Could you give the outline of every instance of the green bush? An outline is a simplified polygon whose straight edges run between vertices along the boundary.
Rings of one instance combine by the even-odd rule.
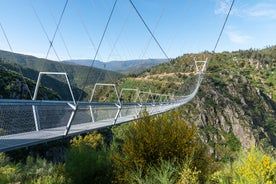
[[[137,168],[133,170],[129,171],[130,174],[128,182],[131,183],[141,183],[153,184],[157,183],[162,184],[168,184],[177,183],[177,182],[179,175],[180,170],[179,167],[176,167],[174,159],[166,161],[161,159],[159,163],[154,165],[149,166],[146,175],[143,176],[143,173],[142,168]]]
[[[52,163],[47,161],[47,160],[39,158],[27,157],[26,162],[24,165],[22,163],[21,167],[22,181],[26,183],[29,183],[46,184],[50,182],[48,179],[51,178],[52,183],[55,184],[60,184],[65,183],[65,179],[63,171],[63,165],[55,165]]]
[[[149,117],[146,112],[143,118],[129,124],[128,128],[125,130],[125,134],[123,138],[123,142],[120,152],[116,152],[112,155],[112,159],[115,165],[116,179],[121,182],[127,182],[131,175],[130,171],[140,168],[142,176],[145,176],[151,166],[160,163],[160,160],[167,160],[176,159],[176,165],[182,165],[187,159],[191,159],[190,166],[192,170],[196,169],[202,173],[199,177],[200,182],[204,182],[206,178],[212,171],[212,162],[210,157],[206,153],[206,149],[197,134],[196,128],[192,125],[188,126],[183,120],[179,112],[174,111],[170,113]]]
[[[63,172],[63,165],[55,165],[51,163],[46,161],[45,159],[28,157],[27,158],[24,164],[23,163],[19,163],[15,164],[10,162],[8,157],[7,157],[2,153],[0,156],[0,183],[22,183],[45,184],[62,184],[66,183],[66,181]]]
[[[196,169],[197,168],[192,168],[191,170],[190,162],[188,159],[185,164],[184,162],[184,166],[183,164],[180,173],[179,171],[180,177],[177,183],[178,184],[198,184],[199,182],[199,177],[201,173],[201,172]]]
[[[0,153],[0,182],[1,184],[8,183],[14,183],[19,180],[18,177],[18,170],[19,170],[17,166],[13,164],[11,164],[9,159],[4,153]]]
[[[128,182],[131,183],[135,183],[157,184],[155,183],[162,184],[198,184],[199,182],[198,180],[200,172],[195,169],[191,169],[190,162],[192,160],[186,160],[184,164],[181,165],[177,164],[177,163],[176,159],[166,160],[161,159],[157,164],[149,166],[149,167],[145,175],[143,177],[143,172],[141,168],[137,168],[134,170],[130,171],[130,176]]]
[[[79,136],[78,138],[73,139],[71,143],[71,147],[67,155],[66,159],[65,170],[67,177],[71,179],[73,183],[83,183],[81,184],[90,183],[110,183],[112,180],[112,169],[108,151],[103,146],[102,136],[96,133],[93,133],[89,135],[84,137]]]

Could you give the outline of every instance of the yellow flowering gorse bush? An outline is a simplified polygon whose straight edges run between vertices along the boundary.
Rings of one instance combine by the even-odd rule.
[[[233,183],[263,183],[267,184],[276,182],[276,163],[270,156],[266,155],[252,147],[250,151],[241,159],[234,163],[234,172],[237,177],[234,177]]]
[[[180,174],[180,178],[178,182],[178,184],[197,184],[199,183],[198,178],[199,173],[200,175],[200,171],[193,170],[189,168],[184,168]]]
[[[241,153],[239,157],[232,163],[227,164],[222,170],[215,173],[213,175],[210,179],[210,183],[245,184],[276,184],[276,162],[273,158],[266,154],[260,151],[253,147],[249,151],[245,151]]]
[[[80,136],[75,137],[70,141],[71,145],[71,146],[75,147],[79,147],[82,144],[86,145],[95,149],[96,149],[100,146],[103,145],[104,141],[104,139],[102,135],[96,131],[93,132],[84,136],[78,135]]]

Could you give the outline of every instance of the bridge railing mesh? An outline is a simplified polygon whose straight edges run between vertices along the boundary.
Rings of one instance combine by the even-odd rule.
[[[32,109],[32,106],[19,106],[1,105],[0,108],[0,134],[1,136],[5,135],[14,134],[25,132],[33,131],[35,130],[35,126]]]

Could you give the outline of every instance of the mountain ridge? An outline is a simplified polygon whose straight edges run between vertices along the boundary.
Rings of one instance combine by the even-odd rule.
[[[94,61],[90,59],[82,59],[78,60],[65,60],[61,62],[69,64],[78,65],[91,66],[93,62],[93,66],[97,68],[109,70],[118,72],[126,74],[134,73],[135,74],[139,73],[149,68],[163,63],[168,62],[167,59],[138,59],[119,61],[120,60],[104,62],[99,60],[96,60]]]

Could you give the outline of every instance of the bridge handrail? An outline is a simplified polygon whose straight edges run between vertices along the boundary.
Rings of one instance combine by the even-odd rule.
[[[40,106],[56,106],[61,105],[59,106],[66,105],[73,103],[73,101],[64,101],[46,100],[27,100],[9,99],[0,99],[0,106],[12,106],[10,105],[25,106],[31,105]],[[117,102],[78,102],[78,106],[109,106],[117,104]],[[130,106],[136,106],[137,104],[137,102],[124,102],[123,105]],[[144,102],[142,103],[138,103],[141,104],[146,105],[150,105],[153,103]]]

